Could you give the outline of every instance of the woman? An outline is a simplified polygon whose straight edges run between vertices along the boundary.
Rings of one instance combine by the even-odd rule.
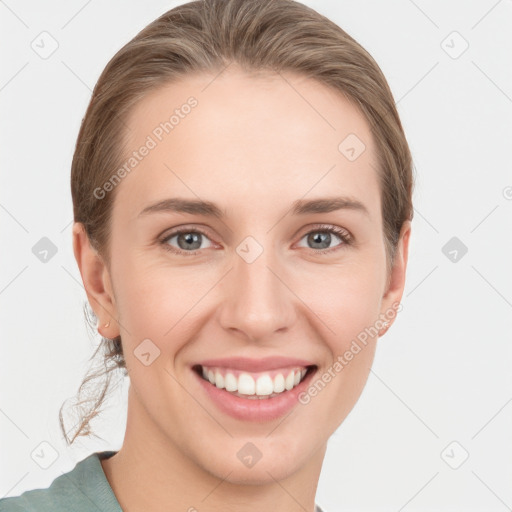
[[[71,185],[74,208],[73,248],[82,279],[103,340],[105,362],[123,369],[130,379],[127,427],[121,450],[93,453],[48,487],[0,501],[1,511],[30,508],[37,510],[261,511],[320,511],[315,495],[328,439],[352,410],[366,384],[377,342],[396,317],[404,287],[411,222],[413,181],[411,155],[388,84],[372,57],[337,25],[308,7],[290,0],[203,0],[178,6],[151,23],[113,57],[99,78],[80,130],[72,165]],[[72,440],[88,433],[88,422],[97,412],[97,407],[84,416]]]

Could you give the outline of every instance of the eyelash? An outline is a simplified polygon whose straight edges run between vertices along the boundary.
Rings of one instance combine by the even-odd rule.
[[[335,247],[320,250],[310,249],[316,254],[327,254],[342,248],[344,246],[353,244],[353,237],[348,231],[334,226],[326,225],[320,225],[305,233],[301,238],[301,239],[312,233],[322,233],[327,232],[336,234],[341,239],[343,243]],[[177,229],[160,240],[160,243],[164,249],[178,255],[191,256],[197,255],[200,251],[184,251],[173,247],[168,244],[168,240],[178,235],[185,233],[199,233],[210,239],[207,233],[200,229],[196,228],[185,228],[187,227]]]

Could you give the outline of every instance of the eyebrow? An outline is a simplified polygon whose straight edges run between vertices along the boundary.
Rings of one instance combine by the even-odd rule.
[[[178,198],[168,198],[149,205],[142,210],[138,215],[138,217],[144,216],[151,213],[162,212],[172,212],[193,214],[213,217],[222,219],[226,216],[222,209],[213,202],[200,200],[193,200]],[[320,213],[327,213],[338,210],[350,210],[359,211],[368,216],[369,212],[365,205],[357,199],[350,197],[329,197],[325,198],[306,200],[302,199],[294,202],[291,209],[293,215],[302,215]]]

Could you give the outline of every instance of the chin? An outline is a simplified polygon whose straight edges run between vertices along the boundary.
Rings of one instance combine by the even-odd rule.
[[[308,460],[315,455],[311,452],[304,452],[304,446],[311,449],[311,436],[306,436],[300,440],[283,439],[276,435],[273,439],[266,437],[243,436],[235,438],[230,438],[223,443],[217,443],[215,449],[203,450],[196,454],[196,462],[214,477],[233,484],[258,485],[271,484],[290,476],[308,464]]]

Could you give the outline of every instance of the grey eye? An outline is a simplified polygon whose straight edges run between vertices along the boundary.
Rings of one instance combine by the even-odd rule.
[[[306,239],[307,247],[313,249],[325,249],[332,248],[331,243],[337,238],[340,242],[344,242],[344,241],[341,235],[337,234],[333,231],[326,229],[316,229],[318,230],[311,231],[305,235],[304,235],[303,239]]]
[[[188,231],[184,231],[172,234],[163,241],[171,246],[170,241],[176,238],[177,240],[178,249],[185,251],[192,251],[206,248],[211,246],[211,243],[206,235],[202,233],[197,231],[190,230]],[[210,245],[201,247],[201,243],[206,239]],[[174,244],[173,247],[177,247]]]

